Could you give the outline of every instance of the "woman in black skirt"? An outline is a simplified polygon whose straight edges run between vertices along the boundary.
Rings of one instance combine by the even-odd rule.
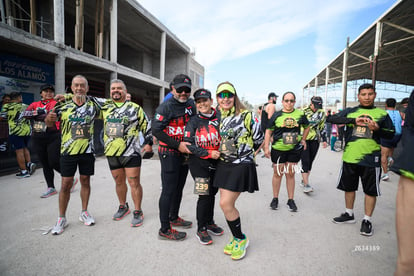
[[[237,260],[241,259],[245,256],[249,241],[246,235],[242,232],[239,212],[234,205],[241,192],[247,191],[251,193],[258,190],[258,182],[256,168],[254,160],[254,152],[263,142],[264,136],[260,128],[260,124],[253,112],[247,110],[240,101],[233,85],[228,82],[224,82],[218,85],[216,93],[221,118],[220,129],[221,138],[220,151],[220,158],[218,162],[213,186],[218,187],[220,191],[220,206],[224,214],[233,236],[229,243],[224,247],[224,253],[231,256],[233,260]]]

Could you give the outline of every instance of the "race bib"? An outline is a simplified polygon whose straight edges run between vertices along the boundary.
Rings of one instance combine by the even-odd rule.
[[[209,185],[210,179],[208,178],[195,177],[194,188],[194,194],[203,195],[209,195]]]
[[[121,123],[114,123],[108,122],[106,126],[106,135],[109,137],[114,138],[119,137],[123,137],[124,133],[124,125]]]
[[[283,133],[283,144],[297,144],[298,140],[297,142],[298,133],[296,132],[287,132]]]
[[[45,122],[41,121],[34,121],[33,126],[33,131],[37,133],[46,132],[47,126]]]
[[[72,139],[76,140],[77,139],[89,139],[90,137],[90,125],[88,124],[86,125],[72,125],[71,131],[72,137]]]
[[[353,136],[361,138],[372,138],[372,133],[373,133],[368,127],[364,126],[357,126],[353,128],[352,136]]]

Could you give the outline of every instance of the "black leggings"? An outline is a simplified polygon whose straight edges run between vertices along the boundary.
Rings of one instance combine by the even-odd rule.
[[[301,157],[302,169],[304,173],[309,173],[307,172],[311,171],[313,162],[317,154],[319,148],[320,142],[316,140],[307,140],[306,143],[306,150],[302,150]]]
[[[188,165],[184,164],[185,157],[181,155],[179,156],[171,154],[159,154],[161,166],[161,170],[162,190],[159,202],[161,229],[164,232],[170,229],[170,220],[174,220],[178,218],[179,210],[182,197],[182,194],[188,173]]]
[[[60,154],[61,138],[61,134],[57,132],[58,133],[48,133],[45,135],[40,137],[33,136],[31,141],[34,150],[37,154],[39,159],[42,164],[43,168],[43,172],[48,188],[55,188],[54,183],[54,169],[60,173]]]

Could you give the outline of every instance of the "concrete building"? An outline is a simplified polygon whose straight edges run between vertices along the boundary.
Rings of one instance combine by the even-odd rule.
[[[204,85],[204,68],[195,60],[190,48],[135,0],[98,0],[94,1],[76,0],[47,0],[37,1],[21,0],[17,1],[0,0],[1,21],[0,26],[0,98],[6,93],[13,91],[22,92],[24,102],[29,103],[40,100],[39,87],[45,83],[55,84],[57,93],[63,93],[69,88],[72,77],[77,74],[82,74],[88,79],[90,88],[89,94],[101,97],[109,97],[109,80],[116,78],[124,80],[133,101],[141,105],[151,118],[156,108],[168,92],[170,82],[177,73],[185,73],[193,79],[194,90]],[[4,137],[0,137],[1,146],[6,141]]]

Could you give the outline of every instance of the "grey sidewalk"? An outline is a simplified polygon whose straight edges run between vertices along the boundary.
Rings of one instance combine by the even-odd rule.
[[[41,168],[30,178],[16,179],[14,175],[0,177],[0,275],[217,275],[392,275],[395,266],[397,251],[395,228],[395,198],[399,176],[391,173],[389,182],[381,182],[382,195],[378,199],[373,218],[374,235],[370,238],[359,235],[360,222],[363,215],[363,193],[359,190],[354,210],[358,223],[347,225],[337,225],[331,222],[332,218],[344,211],[343,193],[335,188],[341,160],[341,154],[320,148],[310,179],[315,191],[308,196],[296,184],[295,199],[298,209],[297,213],[290,213],[285,206],[287,199],[286,187],[283,180],[279,198],[280,210],[273,211],[269,207],[272,196],[271,182],[272,172],[269,159],[257,157],[260,191],[252,194],[243,193],[236,204],[241,214],[242,228],[251,241],[245,259],[234,261],[223,253],[223,248],[231,236],[218,203],[220,196],[216,197],[216,223],[226,229],[224,236],[213,237],[214,243],[208,246],[201,245],[195,237],[196,228],[195,211],[197,196],[193,194],[193,182],[189,175],[184,192],[180,216],[193,221],[193,228],[187,230],[188,238],[181,242],[159,240],[157,235],[159,227],[158,202],[160,191],[160,165],[158,159],[144,160],[142,165],[141,180],[144,189],[143,210],[145,217],[143,227],[130,228],[131,214],[119,222],[111,219],[118,207],[114,184],[105,157],[98,157],[95,167],[95,175],[91,181],[92,189],[89,210],[96,220],[96,225],[91,227],[84,226],[78,219],[81,207],[79,194],[80,184],[72,194],[67,213],[69,225],[61,236],[42,235],[41,228],[53,226],[58,215],[58,195],[43,200],[39,197],[46,187]],[[56,177],[56,188],[60,189],[60,177]],[[300,176],[296,175],[296,183],[300,183]],[[128,192],[128,203],[133,205]]]

